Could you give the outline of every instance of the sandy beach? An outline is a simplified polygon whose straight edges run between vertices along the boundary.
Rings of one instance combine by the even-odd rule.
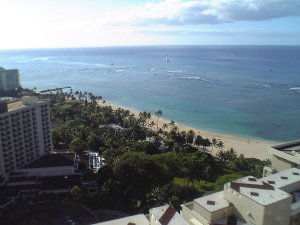
[[[248,138],[243,138],[236,136],[212,132],[204,130],[183,125],[174,121],[176,126],[179,128],[179,131],[186,131],[193,130],[196,135],[200,135],[204,138],[210,138],[208,139],[216,138],[217,140],[221,140],[224,144],[224,150],[232,148],[239,154],[244,154],[245,157],[250,158],[257,158],[262,160],[270,158],[270,156],[267,149],[271,146],[278,144],[279,143],[257,140],[252,138],[246,139]],[[139,112],[126,107],[121,106],[107,102],[105,103],[99,103],[99,105],[104,106],[111,106],[115,110],[119,108],[127,109],[136,116],[138,116]],[[158,120],[158,126],[161,127],[165,124],[168,124],[172,121],[160,118]],[[150,120],[157,124],[157,117],[153,114]],[[214,156],[217,153],[218,149],[214,148],[209,149]]]

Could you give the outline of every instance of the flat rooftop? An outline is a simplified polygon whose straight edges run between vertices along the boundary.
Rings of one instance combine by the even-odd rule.
[[[277,173],[260,179],[260,180],[269,184],[279,189],[284,188],[296,183],[299,183],[299,187],[298,190],[300,187],[300,169],[296,168],[290,168],[292,169],[285,170]]]
[[[7,105],[8,109],[8,112],[10,112],[21,109],[26,108],[29,106],[27,105],[22,103],[22,101],[17,101],[13,102],[9,102]],[[40,100],[36,103],[38,104],[43,103],[46,101]]]
[[[160,225],[188,225],[188,224],[176,210],[173,206],[168,205],[164,205],[159,207],[153,208],[149,210],[150,216],[152,216],[156,219],[162,224]]]
[[[254,201],[260,204],[261,205],[269,205],[287,198],[291,198],[291,195],[267,183],[252,176],[248,176],[239,179],[235,181],[225,184],[225,190],[229,188],[234,190]]]
[[[112,220],[105,222],[103,222],[95,224],[93,225],[149,225],[149,222],[147,218],[142,214],[137,214],[139,215],[130,216],[123,218]]]
[[[68,153],[70,154],[54,154],[44,155],[28,164],[23,167],[24,168],[41,168],[50,167],[69,166],[74,166],[74,154],[72,153]]]
[[[288,154],[294,155],[292,154],[294,153],[298,153],[299,155],[300,151],[300,140],[295,140],[297,141],[294,141],[278,145],[270,147],[273,149],[284,152]]]
[[[230,206],[228,201],[224,198],[224,191],[220,191],[222,192],[219,192],[212,194],[196,199],[194,199],[194,202],[200,205],[208,211],[210,212],[214,212],[219,210],[222,209],[226,208]]]

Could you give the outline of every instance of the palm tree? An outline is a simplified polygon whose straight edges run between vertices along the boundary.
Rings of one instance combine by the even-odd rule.
[[[164,133],[168,127],[168,125],[169,124],[165,123],[164,122],[163,127]]]
[[[186,140],[187,143],[192,144],[193,144],[195,133],[193,130],[189,130],[187,133]]]
[[[212,148],[213,151],[214,147],[217,147],[218,142],[216,138],[212,138],[212,146],[211,144]]]
[[[224,146],[224,144],[220,139],[217,144],[217,147],[222,150],[223,150]]]
[[[199,150],[199,146],[202,145],[203,139],[200,135],[197,135],[196,139],[195,140],[195,146],[196,144]]]
[[[157,117],[157,131],[158,129],[158,122],[159,118],[163,115],[163,113],[159,108],[159,110],[155,112],[155,114]]]

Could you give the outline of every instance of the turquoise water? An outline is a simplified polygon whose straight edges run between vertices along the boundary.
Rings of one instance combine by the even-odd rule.
[[[72,86],[73,90],[90,91],[103,96],[108,101],[139,110],[145,110],[153,113],[158,109],[163,110],[163,117],[192,127],[247,137],[277,141],[286,141],[300,138],[300,47],[244,46],[154,46],[150,47],[109,47],[101,48],[22,50],[0,51],[0,66],[7,68],[16,68],[20,69],[22,87],[44,89],[67,86]],[[167,54],[169,62],[165,60]]]

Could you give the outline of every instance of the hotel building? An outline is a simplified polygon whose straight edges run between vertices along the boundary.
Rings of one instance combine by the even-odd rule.
[[[19,72],[17,69],[7,70],[3,69],[5,68],[0,67],[0,91],[13,91],[20,87],[21,87],[19,80]]]
[[[8,176],[10,172],[20,168],[52,150],[52,141],[50,119],[49,104],[49,100],[40,100],[36,97],[25,96],[21,98],[21,101],[6,103],[1,103],[0,106],[0,176],[4,177],[4,178]]]

